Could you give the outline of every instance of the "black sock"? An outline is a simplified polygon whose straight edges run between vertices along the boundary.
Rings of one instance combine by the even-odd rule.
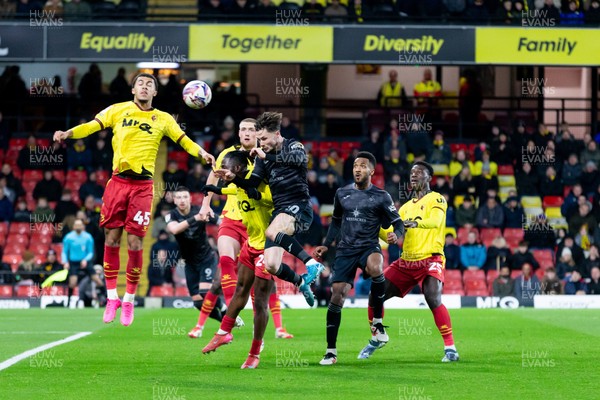
[[[336,348],[337,337],[341,321],[341,316],[342,306],[330,303],[328,309],[326,320],[326,331],[327,337],[328,349],[332,349]]]
[[[282,280],[293,283],[294,285],[298,286],[302,283],[302,278],[287,265],[285,264],[281,264],[278,270],[274,275]]]
[[[215,306],[209,315],[209,317],[218,321],[221,322],[223,318],[223,315],[220,308],[216,304]]]
[[[276,235],[275,241],[278,245],[286,250],[286,251],[302,261],[305,265],[312,257],[308,255],[298,241],[291,236],[281,232]]]
[[[371,296],[370,297],[373,309],[373,318],[382,318],[383,312],[383,306],[385,295],[385,278],[383,274],[379,275],[379,276],[372,278],[372,283],[370,291]]]
[[[73,295],[74,289],[75,288],[68,287],[68,291],[67,308],[71,307],[70,306],[70,303],[72,295]]]

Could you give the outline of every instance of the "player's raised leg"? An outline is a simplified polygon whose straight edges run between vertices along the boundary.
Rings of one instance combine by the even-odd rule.
[[[241,242],[234,237],[227,235],[228,228],[220,227],[219,230],[219,236],[217,241],[217,245],[219,254],[219,264],[221,272],[221,284],[226,303],[228,306],[235,292],[237,277],[236,271],[237,255],[239,254],[241,247]],[[226,217],[222,221],[229,221]]]
[[[370,307],[373,311],[373,317],[371,326],[372,340],[376,341],[382,346],[386,344],[389,340],[389,337],[385,331],[385,328],[383,324],[383,305],[385,297],[385,279],[383,273],[383,256],[378,251],[370,254],[367,260],[366,272],[372,279],[372,283],[370,291]]]
[[[120,258],[119,254],[120,250],[120,244],[123,228],[105,228],[105,237],[104,260],[103,265],[107,291],[107,303],[104,313],[103,320],[105,323],[109,323],[113,321],[116,315],[116,311],[122,306],[117,291],[117,282],[120,266]]]
[[[426,276],[423,282],[423,292],[427,303],[433,314],[435,323],[443,339],[445,356],[443,357],[442,362],[453,362],[459,360],[459,355],[456,349],[453,336],[450,316],[448,311],[442,302],[442,297],[441,297],[443,285],[441,281],[432,276]]]
[[[273,287],[273,282],[272,277],[267,274],[262,274],[259,272],[256,276],[254,282],[254,334],[250,351],[246,360],[241,367],[241,369],[255,369],[259,364],[261,348],[269,316],[268,307],[268,299]]]

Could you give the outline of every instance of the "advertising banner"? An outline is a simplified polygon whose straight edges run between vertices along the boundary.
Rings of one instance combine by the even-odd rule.
[[[32,59],[41,59],[44,55],[44,28],[20,24],[21,25],[0,25],[0,62],[5,61]]]

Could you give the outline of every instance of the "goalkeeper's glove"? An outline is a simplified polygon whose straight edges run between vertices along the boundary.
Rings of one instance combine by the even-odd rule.
[[[216,194],[221,195],[222,193],[222,188],[219,187],[214,185],[205,185],[201,190],[202,194],[203,192],[205,196],[206,194],[207,196],[208,192],[212,192]]]

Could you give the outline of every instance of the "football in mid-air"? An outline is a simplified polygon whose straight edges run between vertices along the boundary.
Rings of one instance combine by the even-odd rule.
[[[212,98],[212,92],[210,86],[206,82],[199,80],[194,80],[187,83],[184,88],[182,94],[185,104],[189,107],[193,109],[201,109],[207,106],[210,102]]]

